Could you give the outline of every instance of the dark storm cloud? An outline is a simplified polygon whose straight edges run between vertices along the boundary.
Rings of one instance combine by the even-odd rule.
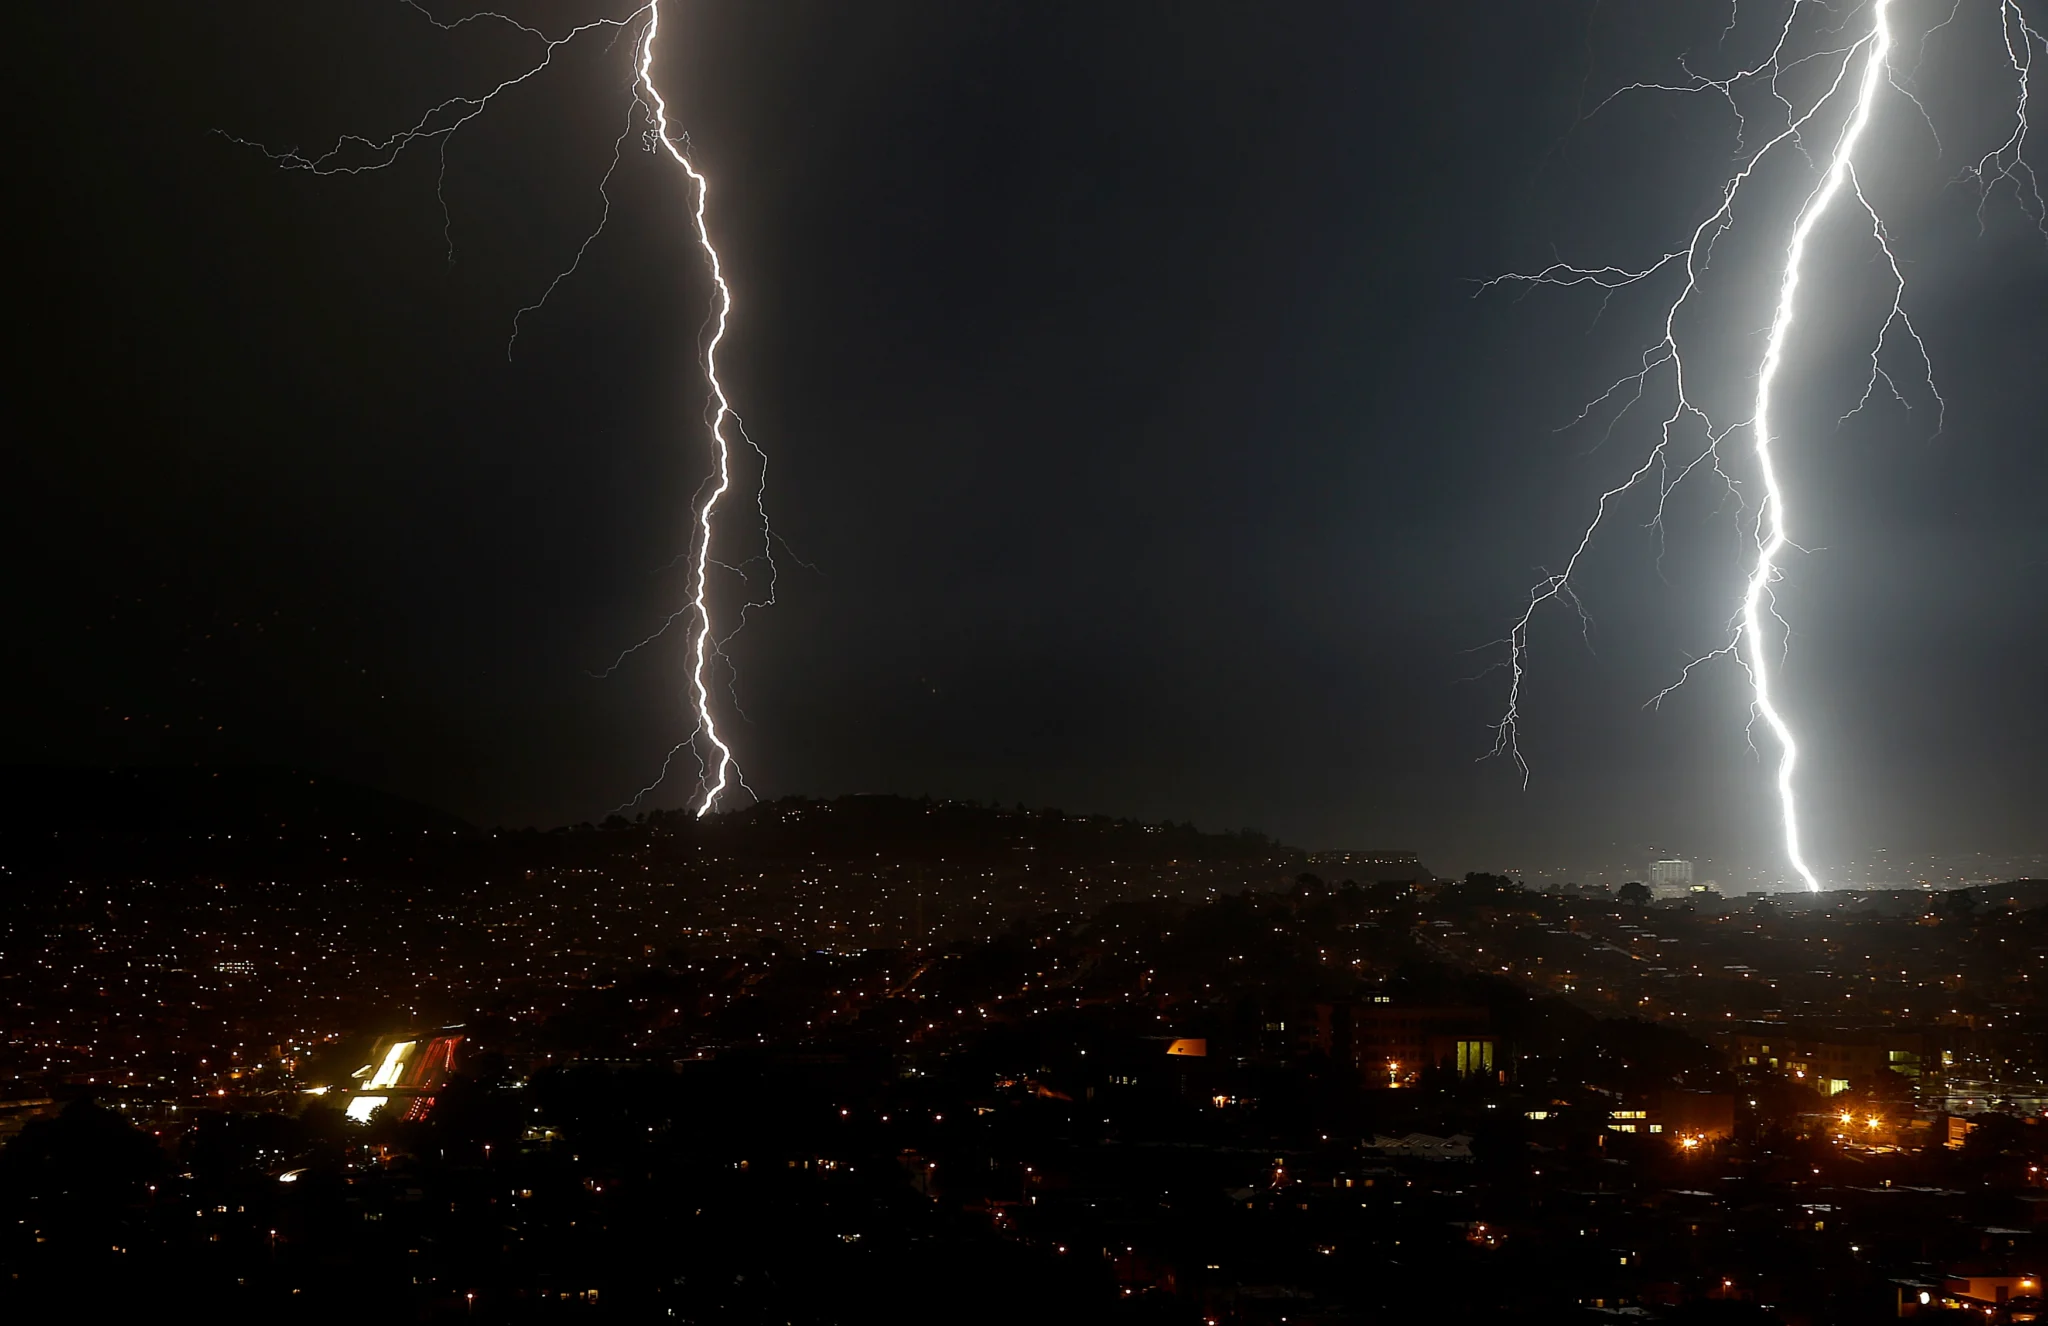
[[[1307,844],[1417,846],[1440,866],[1522,862],[1653,842],[1768,859],[1772,834],[1727,677],[1651,716],[1638,710],[1685,652],[1712,647],[1727,588],[1701,558],[1658,581],[1648,534],[1617,528],[1587,589],[1600,623],[1590,656],[1561,617],[1539,626],[1528,744],[1538,775],[1529,793],[1483,752],[1500,693],[1466,649],[1499,635],[1539,564],[1562,556],[1600,478],[1628,457],[1549,430],[1636,351],[1642,311],[1556,297],[1470,301],[1469,277],[1550,257],[1645,254],[1696,211],[1729,147],[1716,120],[1647,101],[1567,135],[1583,93],[1654,72],[1719,25],[1712,5],[1589,17],[1584,4],[1523,5],[1478,22],[1470,6],[979,5],[677,5],[662,79],[715,187],[711,217],[740,298],[728,364],[747,427],[773,454],[772,513],[813,572],[785,563],[780,602],[737,643],[746,767],[764,792],[896,789],[1261,826]],[[353,180],[281,174],[210,130],[304,145],[408,120],[428,98],[502,74],[518,50],[489,35],[445,39],[399,5],[107,7],[44,16],[18,88],[31,220],[8,519],[14,621],[7,759],[281,761],[369,778],[485,821],[582,818],[629,794],[686,728],[674,647],[650,648],[605,683],[589,677],[674,607],[687,500],[704,471],[693,360],[706,294],[673,174],[636,153],[615,180],[612,226],[504,361],[504,332],[595,220],[595,185],[623,119],[623,62],[594,46],[454,140],[446,181],[457,261],[445,261],[430,152]],[[1893,414],[1835,431],[1832,377],[1814,374],[1811,556],[1792,585],[1822,828],[1835,851],[1885,833],[1903,846],[2037,846],[2047,763],[2041,434],[2048,285],[2038,237],[2000,221],[1980,240],[1971,199],[1951,191],[1914,214],[1915,304],[1952,407],[1943,438]]]

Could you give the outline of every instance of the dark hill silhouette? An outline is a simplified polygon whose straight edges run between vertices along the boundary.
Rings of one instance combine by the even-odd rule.
[[[754,864],[771,871],[810,862],[884,861],[898,866],[984,869],[1239,864],[1290,875],[1307,857],[1253,830],[1209,834],[1193,826],[885,795],[852,795],[823,800],[789,797],[699,819],[684,809],[550,829],[479,831],[450,815],[355,783],[282,769],[30,769],[0,767],[0,893],[85,879],[298,881],[377,880],[441,890],[548,867],[611,870],[629,862],[687,872]]]
[[[876,855],[937,861],[999,861],[1031,856],[1047,862],[1247,861],[1297,857],[1299,853],[1256,831],[1202,832],[1190,824],[1153,824],[1101,815],[1068,815],[1053,809],[1032,810],[886,795],[847,795],[828,800],[791,797],[700,820],[686,811],[654,812],[644,826],[673,847],[686,847],[744,859],[843,859]]]

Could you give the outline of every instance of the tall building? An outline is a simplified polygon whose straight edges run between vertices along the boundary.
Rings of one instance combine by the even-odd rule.
[[[1649,865],[1649,882],[1652,892],[1661,896],[1667,896],[1690,891],[1694,881],[1694,864],[1691,860],[1674,858],[1655,861]]]

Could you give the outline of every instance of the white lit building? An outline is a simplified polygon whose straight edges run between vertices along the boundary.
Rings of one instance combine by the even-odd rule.
[[[1694,864],[1691,860],[1674,858],[1654,861],[1650,864],[1648,882],[1653,895],[1661,897],[1679,896],[1690,892],[1694,882]]]

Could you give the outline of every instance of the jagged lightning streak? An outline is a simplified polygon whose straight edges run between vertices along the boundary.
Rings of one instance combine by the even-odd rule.
[[[1718,206],[1694,229],[1687,243],[1640,267],[1585,267],[1559,262],[1531,274],[1512,274],[1481,283],[1481,292],[1506,284],[1592,287],[1602,291],[1602,308],[1616,292],[1670,271],[1683,272],[1683,288],[1664,312],[1662,336],[1643,353],[1636,370],[1593,398],[1566,427],[1583,423],[1618,400],[1608,431],[1647,393],[1652,375],[1670,369],[1673,403],[1647,456],[1623,481],[1604,491],[1563,569],[1540,580],[1504,640],[1510,689],[1491,753],[1513,759],[1526,784],[1529,768],[1518,744],[1529,635],[1536,612],[1553,600],[1572,606],[1586,631],[1591,620],[1576,591],[1575,573],[1619,499],[1655,482],[1656,510],[1650,523],[1660,531],[1670,495],[1705,466],[1741,504],[1742,484],[1723,466],[1722,443],[1746,429],[1759,496],[1754,515],[1755,550],[1729,637],[1721,647],[1687,664],[1675,681],[1650,700],[1656,706],[1705,662],[1731,656],[1743,667],[1751,683],[1753,715],[1767,726],[1777,747],[1776,790],[1787,862],[1810,891],[1821,887],[1806,859],[1795,779],[1801,751],[1795,733],[1774,692],[1766,615],[1790,637],[1772,599],[1786,549],[1793,546],[1773,424],[1774,392],[1792,335],[1807,255],[1816,231],[1845,193],[1862,206],[1892,282],[1891,307],[1872,347],[1870,380],[1850,416],[1865,408],[1881,382],[1894,401],[1912,407],[1881,359],[1894,328],[1901,328],[1915,351],[1938,418],[1945,412],[1924,342],[1903,308],[1905,278],[1882,219],[1862,190],[1855,163],[1881,94],[1890,86],[1928,120],[1925,107],[1892,70],[1897,0],[1870,0],[1821,36],[1833,38],[1865,11],[1868,26],[1846,43],[1788,59],[1798,22],[1821,0],[1792,0],[1768,57],[1724,79],[1706,79],[1681,62],[1690,83],[1634,83],[1601,102],[1594,114],[1627,92],[1717,93],[1737,117],[1739,165],[1722,190]],[[1820,172],[1798,209],[1783,251],[1772,313],[1749,418],[1719,426],[1692,394],[1681,344],[1679,322],[1698,292],[1717,240],[1734,225],[1737,197],[1772,153],[1788,144]],[[1980,206],[2000,184],[2010,185],[2023,211],[2048,233],[2048,214],[2025,156],[2030,78],[2036,48],[2048,47],[2015,0],[1991,0],[2017,90],[2012,129],[2004,141],[1962,171],[1980,188]],[[1752,151],[1736,86],[1759,80],[1784,114],[1785,126]],[[1802,109],[1781,89],[1783,75],[1811,61],[1828,71],[1823,90]],[[1816,119],[1848,98],[1824,163],[1814,159],[1802,136]],[[1680,428],[1689,423],[1701,429],[1699,454],[1679,464]],[[1966,0],[1957,0],[1946,17],[1923,32],[1920,45],[1958,16]],[[1733,3],[1724,42],[1740,17]]]
[[[1821,885],[1804,858],[1794,780],[1799,754],[1798,742],[1772,695],[1762,619],[1768,587],[1777,574],[1777,559],[1787,544],[1785,497],[1772,450],[1771,397],[1793,321],[1803,259],[1812,233],[1850,177],[1854,151],[1866,131],[1879,86],[1883,82],[1893,41],[1890,23],[1891,0],[1874,0],[1872,24],[1853,110],[1833,152],[1821,184],[1802,206],[1791,236],[1756,391],[1750,426],[1763,494],[1760,512],[1758,552],[1742,601],[1742,636],[1748,645],[1747,660],[1756,708],[1776,737],[1781,751],[1776,779],[1788,861],[1809,889],[1817,892]]]
[[[416,0],[398,0],[445,33],[479,21],[499,23],[542,43],[539,60],[480,94],[451,96],[432,106],[407,127],[380,139],[348,133],[320,154],[275,149],[226,133],[231,141],[260,150],[278,165],[319,175],[355,174],[387,168],[412,146],[433,142],[441,152],[435,192],[441,203],[450,262],[455,255],[445,193],[448,142],[499,97],[547,70],[559,52],[587,33],[608,29],[616,36],[638,27],[633,46],[632,110],[597,189],[603,206],[597,223],[538,297],[514,313],[505,350],[511,359],[525,318],[544,307],[557,288],[574,274],[611,217],[610,185],[638,116],[645,116],[644,147],[664,154],[687,175],[694,199],[691,215],[694,239],[707,264],[715,294],[710,334],[703,347],[704,369],[710,391],[709,429],[714,461],[712,475],[693,501],[689,600],[648,636],[622,652],[604,676],[687,617],[693,621],[688,650],[689,696],[697,726],[668,752],[655,779],[619,808],[636,806],[665,781],[676,755],[702,741],[710,748],[709,761],[701,758],[696,814],[707,815],[732,786],[748,790],[729,743],[720,733],[711,696],[710,674],[738,626],[721,637],[715,634],[709,575],[713,566],[733,568],[713,556],[719,505],[735,485],[729,422],[760,459],[761,482],[765,486],[766,456],[740,426],[718,372],[717,355],[727,333],[734,299],[706,221],[709,185],[671,131],[667,104],[653,75],[661,16],[661,0],[650,0],[622,18],[601,18],[573,26],[559,38],[499,12],[483,11],[445,22]],[[767,565],[768,598],[741,605],[738,625],[744,625],[747,609],[773,604],[776,573],[773,531],[767,525],[762,493],[757,490],[755,503],[766,541],[760,560]]]
[[[730,747],[719,734],[710,703],[707,671],[712,643],[712,617],[707,595],[715,513],[720,500],[731,487],[731,447],[723,429],[733,411],[717,372],[716,353],[725,336],[733,301],[719,255],[710,238],[705,220],[709,181],[678,148],[669,131],[666,104],[651,75],[660,16],[659,1],[650,2],[637,66],[640,92],[650,107],[656,141],[691,179],[697,193],[692,218],[698,243],[706,256],[717,295],[716,325],[703,354],[714,403],[710,427],[714,445],[717,477],[696,508],[695,552],[691,596],[696,622],[690,645],[690,681],[699,731],[716,753],[696,807],[700,817],[712,810],[732,779],[738,776]]]

